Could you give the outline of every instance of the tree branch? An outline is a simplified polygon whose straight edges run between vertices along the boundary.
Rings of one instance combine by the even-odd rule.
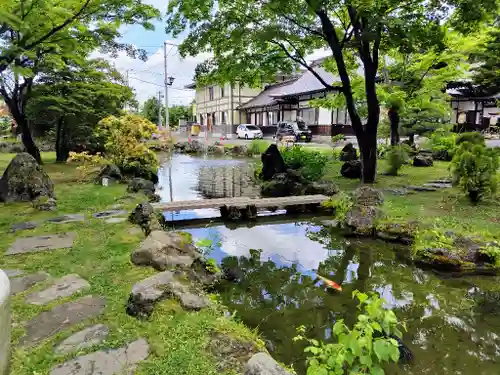
[[[328,84],[314,69],[301,57],[300,58],[293,55],[289,52],[285,45],[279,42],[274,40],[270,40],[270,42],[274,44],[279,46],[285,53],[288,57],[302,66],[312,73],[323,85],[327,89],[331,90],[335,89],[332,85]],[[292,46],[292,48],[294,48],[295,49],[296,48]]]
[[[78,12],[61,24],[55,27],[43,36],[37,40],[28,45],[23,47],[24,50],[29,50],[33,48],[35,46],[42,43],[56,33],[63,29],[70,24],[80,16],[88,6],[90,4],[91,0],[86,0]]]
[[[319,36],[323,38],[324,38],[324,34],[320,31],[315,29],[313,29],[307,26],[305,26],[301,24],[297,21],[291,17],[290,17],[285,14],[282,14],[280,15],[298,27],[311,33],[312,34]]]

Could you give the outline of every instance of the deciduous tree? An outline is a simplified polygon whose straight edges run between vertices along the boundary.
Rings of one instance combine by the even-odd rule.
[[[253,85],[272,80],[276,73],[290,71],[299,65],[310,71],[329,90],[339,88],[344,96],[346,105],[360,148],[363,168],[362,181],[374,182],[376,173],[377,131],[380,115],[380,107],[376,89],[381,55],[391,49],[410,52],[435,45],[438,49],[442,42],[445,28],[449,25],[462,30],[481,20],[496,9],[496,0],[449,0],[440,2],[421,0],[414,1],[386,0],[379,1],[353,0],[340,1],[328,0],[256,0],[220,1],[208,0],[172,0],[169,4],[169,15],[167,23],[167,32],[172,32],[174,37],[188,29],[190,33],[180,47],[182,55],[213,52],[213,68],[207,76],[209,80],[221,82],[228,81],[238,81]],[[319,48],[329,48],[339,82],[327,82],[306,62],[306,56]],[[355,56],[363,71],[362,81],[354,82],[350,57]],[[360,114],[354,91],[355,86],[363,88],[363,104],[366,108],[366,117]]]
[[[99,48],[103,51],[115,54],[122,49],[131,55],[145,58],[145,52],[116,41],[120,35],[119,28],[125,24],[140,24],[149,29],[153,28],[150,20],[160,14],[156,9],[136,0],[3,0],[0,12],[0,92],[22,133],[23,142],[28,152],[34,156],[37,161],[41,162],[39,151],[32,138],[25,116],[25,108],[30,95],[32,86],[36,78],[40,73],[53,71],[66,65],[69,61],[76,63],[84,58],[92,51]]]
[[[56,70],[48,74],[41,76],[34,86],[26,108],[26,116],[31,126],[44,128],[55,133],[56,157],[57,162],[66,162],[70,151],[80,152],[84,150],[95,151],[100,147],[99,141],[93,138],[94,128],[100,120],[106,117],[119,115],[126,104],[133,101],[133,92],[124,82],[123,77],[104,60],[97,59],[86,61],[75,66],[66,66],[61,70]]]

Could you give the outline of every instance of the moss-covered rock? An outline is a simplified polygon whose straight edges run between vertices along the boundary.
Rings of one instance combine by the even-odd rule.
[[[46,199],[55,198],[54,186],[51,180],[47,174],[31,155],[27,153],[20,153],[13,158],[0,180],[0,201],[6,202],[33,201],[41,197],[46,197]]]

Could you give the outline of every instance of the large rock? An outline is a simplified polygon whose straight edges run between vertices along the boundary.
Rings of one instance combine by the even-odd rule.
[[[346,214],[345,221],[345,226],[354,234],[366,236],[370,236],[374,235],[374,233],[378,219],[382,216],[381,210],[376,207],[372,206],[365,206],[359,205],[354,207]]]
[[[184,237],[178,233],[161,231],[157,230],[150,233],[150,234],[131,255],[132,263],[137,265],[150,266],[158,270],[163,271],[170,267],[174,267],[179,266],[188,268],[199,255],[197,249]]]
[[[22,153],[13,158],[0,180],[0,201],[6,202],[27,201],[33,201],[40,197],[55,198],[54,187],[52,182],[47,174],[31,155],[27,153]]]
[[[210,302],[206,296],[184,284],[176,278],[174,272],[170,271],[165,271],[141,281],[133,286],[127,305],[126,310],[129,315],[141,318],[148,318],[152,313],[156,304],[161,301],[168,298],[173,297],[179,300],[182,307],[188,310],[200,310],[210,305]]]
[[[353,145],[352,143],[349,143],[345,145],[341,151],[340,157],[340,161],[344,161],[345,162],[349,161],[358,160],[358,156],[357,151]]]
[[[312,194],[310,195],[319,194],[325,195],[327,196],[331,196],[336,194],[340,191],[339,190],[338,186],[334,183],[330,181],[321,181],[317,182],[313,182],[312,184],[307,185],[306,190],[306,194]]]
[[[428,156],[420,155],[416,155],[413,160],[413,166],[418,167],[428,167],[433,166],[433,161],[432,157]]]
[[[269,354],[261,352],[256,354],[252,356],[245,366],[245,370],[244,375],[291,375],[291,373],[282,368]]]
[[[151,181],[141,178],[133,178],[129,183],[127,188],[127,192],[132,193],[142,192],[146,194],[150,194],[154,193],[155,189],[154,183]]]
[[[343,164],[341,168],[341,175],[346,178],[355,179],[359,179],[361,178],[362,168],[361,161],[357,160],[351,160],[353,161],[348,161]]]
[[[139,339],[130,343],[124,347],[113,350],[104,350],[77,357],[66,362],[51,369],[50,375],[130,375],[134,374],[138,363],[146,359],[149,355],[149,345],[145,339]]]
[[[101,182],[103,178],[110,178],[117,181],[121,181],[123,177],[119,167],[114,164],[108,164],[103,167],[99,173],[98,180],[99,184]]]
[[[149,202],[159,202],[161,198],[158,194],[155,193],[155,186],[152,181],[141,178],[135,178],[130,181],[127,190],[128,192],[133,193],[141,192],[147,197]]]
[[[380,190],[367,186],[362,186],[358,188],[353,192],[353,198],[354,204],[358,205],[367,206],[379,206],[384,202],[384,198],[383,194]]]
[[[274,175],[286,172],[286,167],[283,159],[276,144],[271,144],[265,152],[261,155],[262,167],[262,177],[264,181],[268,181],[272,179]]]

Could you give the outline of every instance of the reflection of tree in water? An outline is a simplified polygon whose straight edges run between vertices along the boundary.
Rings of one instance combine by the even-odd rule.
[[[227,257],[222,261],[223,268],[231,271],[238,281],[223,283],[220,287],[221,302],[237,312],[237,316],[250,327],[257,327],[265,339],[272,342],[272,354],[283,363],[293,364],[298,373],[305,373],[304,343],[293,341],[298,326],[303,325],[307,327],[307,336],[327,340],[330,336],[330,330],[336,319],[343,318],[349,326],[355,322],[357,313],[356,304],[351,298],[353,289],[362,291],[377,290],[396,311],[397,316],[406,322],[408,330],[403,339],[414,353],[415,359],[411,366],[400,367],[395,366],[386,373],[397,374],[494,374],[494,360],[499,358],[500,339],[489,331],[500,332],[500,316],[492,317],[478,316],[472,308],[474,303],[468,296],[468,287],[460,286],[413,267],[398,260],[395,251],[386,244],[377,241],[363,242],[356,240],[342,244],[327,228],[307,235],[312,239],[319,241],[331,249],[344,249],[331,252],[331,256],[318,265],[318,273],[344,285],[341,293],[326,290],[321,284],[315,284],[316,273],[312,272],[299,273],[297,265],[278,266],[271,260],[261,261],[259,251],[252,250],[250,257]],[[351,280],[347,275],[355,268],[355,277]]]

